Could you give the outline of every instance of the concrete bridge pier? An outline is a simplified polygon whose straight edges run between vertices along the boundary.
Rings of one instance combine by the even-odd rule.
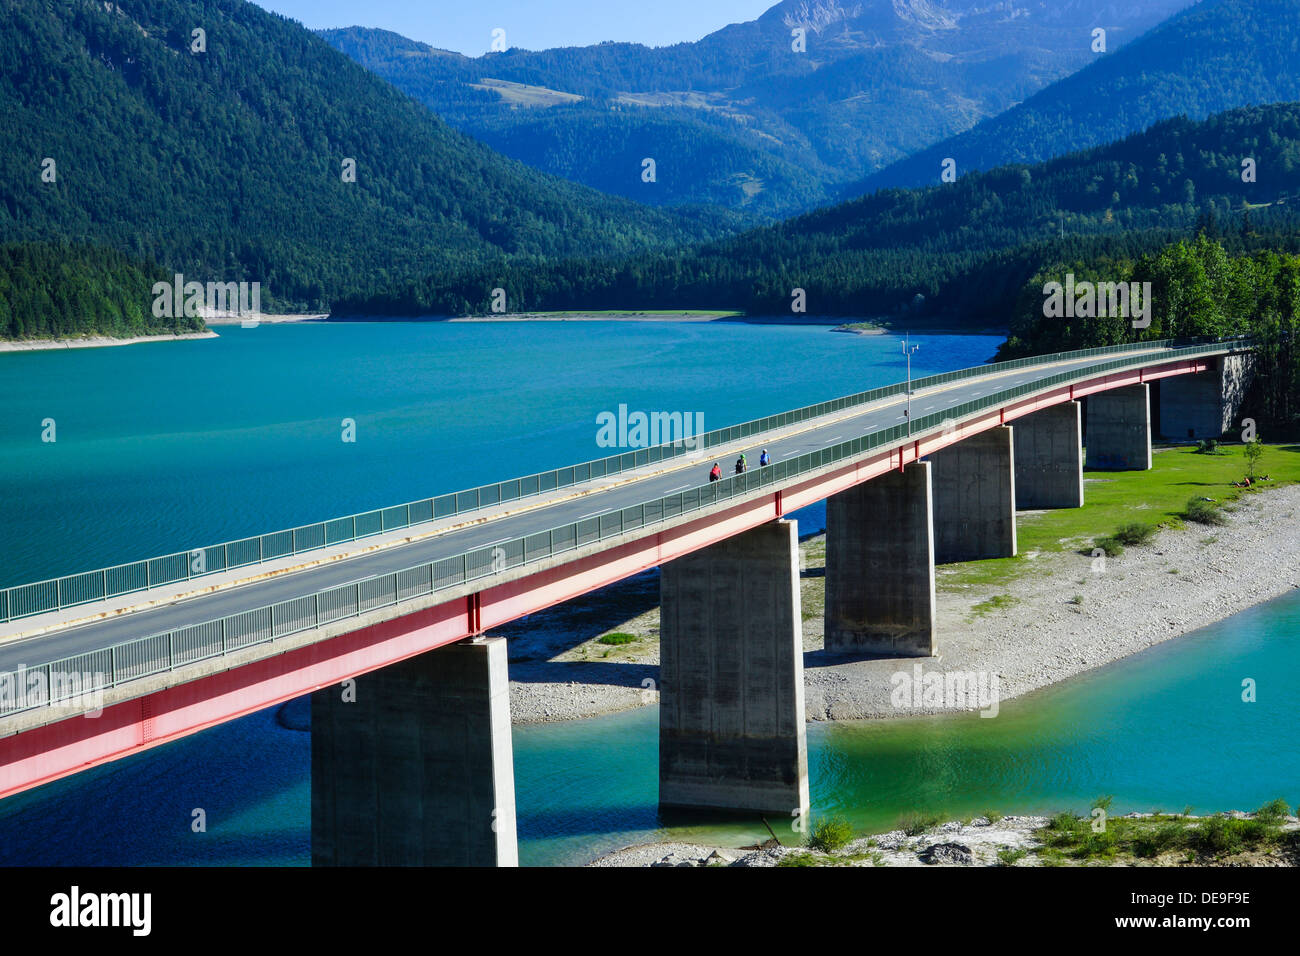
[[[1015,505],[1017,509],[1057,509],[1082,507],[1084,503],[1082,421],[1081,404],[1073,401],[1047,408],[1016,420],[1014,426],[1014,459]]]
[[[1016,556],[1017,551],[1016,524],[1016,485],[1012,426],[998,426],[965,439],[931,456],[933,471],[935,559],[940,564]]]
[[[1152,468],[1150,395],[1149,385],[1144,383],[1097,393],[1088,397],[1086,431],[1086,467],[1098,470],[1148,470]]]
[[[1218,438],[1239,430],[1242,425],[1237,413],[1253,379],[1254,355],[1221,356],[1210,371],[1193,375],[1182,375],[1161,380],[1159,384],[1159,435],[1171,440]]]
[[[935,620],[936,616],[931,463],[916,462],[828,498],[825,595],[825,649],[830,653],[896,657],[930,657],[936,653]]]
[[[661,806],[761,812],[788,818],[796,812],[806,818],[809,804],[804,702],[802,629],[797,522],[782,520],[765,524],[668,563],[661,568],[661,669],[659,801]]]
[[[313,693],[311,705],[312,864],[318,866],[517,866],[516,820],[505,639],[474,639],[443,647],[356,679],[352,701],[345,698],[346,685],[331,686]]]

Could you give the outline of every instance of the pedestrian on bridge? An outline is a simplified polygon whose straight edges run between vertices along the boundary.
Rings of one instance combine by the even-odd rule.
[[[772,463],[767,449],[763,449],[759,461],[760,467],[765,467]]]
[[[721,472],[719,463],[715,463],[712,468],[709,474],[709,482],[719,481],[721,478]]]

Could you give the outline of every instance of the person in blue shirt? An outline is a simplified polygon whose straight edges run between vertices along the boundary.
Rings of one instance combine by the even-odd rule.
[[[767,449],[763,449],[759,461],[760,467],[764,467],[770,464],[770,458]]]

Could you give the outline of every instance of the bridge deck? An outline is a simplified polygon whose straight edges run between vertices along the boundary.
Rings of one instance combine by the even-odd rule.
[[[329,588],[502,543],[706,484],[708,468],[717,460],[727,476],[742,450],[756,471],[759,451],[767,447],[774,463],[904,423],[905,396],[899,396],[668,461],[577,488],[564,488],[540,497],[475,513],[472,523],[449,518],[454,527],[423,526],[286,560],[279,565],[242,569],[202,579],[203,593],[193,594],[195,581],[13,622],[0,631],[0,672],[36,665],[319,592]],[[1006,388],[1029,385],[1056,375],[1097,365],[1097,356],[1001,371],[916,392],[911,400],[914,419],[944,411]],[[1178,361],[1177,354],[1163,350],[1150,364]],[[87,617],[110,610],[116,614],[84,623]],[[1125,358],[1139,359],[1144,353],[1127,353]]]

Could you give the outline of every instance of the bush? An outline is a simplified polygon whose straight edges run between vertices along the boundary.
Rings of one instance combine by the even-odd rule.
[[[1076,853],[1091,840],[1090,822],[1069,811],[1063,811],[1054,815],[1041,833],[1041,838],[1046,845],[1062,852]]]
[[[940,815],[927,812],[914,812],[902,815],[899,820],[897,827],[909,836],[918,836],[942,823],[944,819]]]
[[[1094,544],[1096,549],[1100,549],[1107,557],[1112,558],[1118,557],[1124,553],[1124,546],[1113,536],[1108,536],[1095,539]]]
[[[1226,518],[1220,505],[1216,502],[1208,501],[1203,498],[1195,497],[1188,500],[1181,517],[1201,524],[1218,526],[1226,524]]]
[[[1051,817],[1046,828],[1051,835],[1054,842],[1073,842],[1075,838],[1080,836],[1089,829],[1089,822],[1070,811],[1061,811]]]
[[[1202,440],[1197,442],[1196,453],[1201,454],[1221,454],[1218,441],[1214,439]]]
[[[1153,526],[1141,523],[1133,522],[1125,525],[1118,530],[1113,537],[1122,544],[1128,546],[1135,546],[1147,544],[1154,535],[1156,530]]]
[[[1285,800],[1278,798],[1259,808],[1255,813],[1256,819],[1273,824],[1280,824],[1289,814],[1289,806]]]
[[[1072,852],[1077,858],[1108,857],[1114,854],[1119,842],[1119,834],[1117,829],[1109,826],[1104,830],[1099,832],[1088,829],[1082,839],[1078,841]]]
[[[621,632],[615,632],[603,636],[599,638],[599,643],[610,645],[623,645],[634,642],[638,639],[633,635]]]
[[[1205,856],[1212,856],[1239,851],[1242,847],[1243,841],[1241,829],[1237,824],[1243,822],[1216,816],[1207,820],[1190,832],[1190,842],[1193,849]]]
[[[1279,832],[1279,826],[1262,819],[1251,819],[1247,820],[1235,820],[1229,821],[1229,826],[1237,832],[1242,842],[1248,846],[1255,846],[1272,840]]]
[[[853,837],[853,831],[849,823],[841,817],[836,816],[832,818],[819,820],[815,826],[809,841],[810,848],[829,853],[834,853],[846,846]]]
[[[1177,823],[1167,823],[1157,827],[1145,828],[1134,837],[1133,842],[1134,851],[1137,856],[1148,858],[1156,857],[1161,853],[1177,849],[1184,845],[1186,836],[1184,825]]]

